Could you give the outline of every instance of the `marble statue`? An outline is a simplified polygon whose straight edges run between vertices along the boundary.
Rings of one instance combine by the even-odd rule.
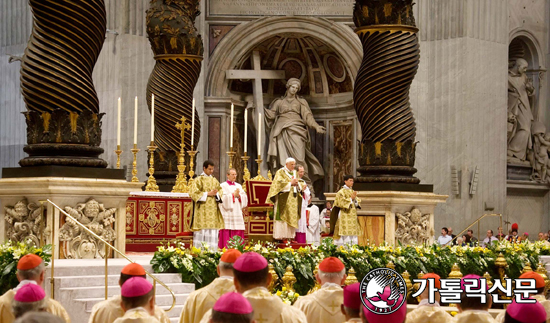
[[[82,259],[105,258],[104,243],[80,227],[70,218],[66,217],[65,222],[62,227],[59,234],[59,240],[63,242],[63,248],[66,258],[73,259]],[[65,207],[65,211],[93,232],[111,244],[116,238],[116,234],[113,227],[113,223],[115,223],[115,218],[116,208],[112,208],[106,209],[102,204],[98,203],[95,199],[91,198],[85,203],[80,203],[75,207]]]
[[[533,156],[532,161],[533,173],[531,177],[532,180],[543,183],[550,183],[550,175],[548,172],[548,166],[550,166],[549,154],[550,146],[550,134],[546,133],[546,128],[543,123],[539,121],[535,121],[532,126],[533,142]]]
[[[411,244],[416,244],[429,243],[430,237],[434,234],[429,229],[430,215],[428,214],[422,215],[419,209],[414,208],[411,212],[400,213],[396,213],[398,227],[395,234],[396,239],[404,245]]]
[[[27,242],[36,246],[41,246],[42,233],[44,232],[44,220],[42,216],[42,209],[34,203],[28,203],[27,199],[25,198],[16,203],[13,207],[8,206],[4,207],[6,213],[5,217],[6,225],[6,240],[10,240],[16,242]]]
[[[528,163],[528,150],[532,149],[531,126],[534,119],[530,101],[530,97],[534,95],[534,87],[531,80],[527,77],[526,72],[528,65],[527,61],[521,58],[516,60],[514,66],[509,70],[508,79],[508,147],[507,154],[509,163]]]
[[[308,129],[311,128],[315,129],[317,133],[325,133],[325,128],[317,123],[313,116],[307,101],[297,95],[301,87],[300,79],[292,78],[287,81],[287,91],[284,97],[274,100],[268,109],[264,109],[266,126],[269,134],[268,139],[268,162],[273,173],[285,165],[285,160],[289,157],[296,159],[296,164],[304,166],[305,173],[304,180],[310,185],[318,179],[324,177],[324,171],[320,163],[311,151],[311,142]]]

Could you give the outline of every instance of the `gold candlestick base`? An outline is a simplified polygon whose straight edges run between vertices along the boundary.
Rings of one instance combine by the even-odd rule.
[[[261,155],[258,155],[258,157],[255,161],[257,162],[258,167],[257,176],[253,178],[252,179],[252,180],[259,181],[267,181],[267,179],[261,175],[261,163],[263,160],[261,159]]]
[[[117,155],[117,163],[116,165],[117,169],[120,169],[120,156],[123,151],[121,150],[121,146],[119,145],[117,145],[117,150],[115,150],[115,152]]]
[[[236,152],[232,151],[232,147],[231,149],[227,154],[229,158],[229,168],[233,168],[233,164],[232,163],[233,159],[236,154]]]
[[[145,191],[152,192],[159,192],[159,188],[153,175],[154,173],[154,153],[157,147],[157,146],[154,145],[154,141],[151,141],[150,146],[148,146],[148,149],[150,153],[149,168],[149,176],[145,190]]]
[[[134,144],[133,150],[132,148],[131,151],[133,154],[133,162],[132,177],[131,182],[139,182],[139,180],[137,176],[138,173],[137,168],[137,153],[141,150],[137,148],[137,144]]]
[[[190,189],[192,185],[194,180],[193,179],[194,173],[195,175],[194,168],[194,158],[197,153],[198,152],[194,150],[194,146],[192,144],[191,146],[191,150],[186,152],[189,154],[190,158],[190,164],[189,177],[188,186]]]
[[[178,161],[178,165],[177,167],[179,172],[176,178],[176,182],[172,190],[172,193],[188,193],[189,189],[187,183],[185,172],[186,167],[184,161],[185,151],[184,153],[183,146],[182,145],[182,149],[179,155]]]
[[[247,157],[247,152],[244,152],[244,156],[240,157],[243,161],[244,162],[243,179],[245,182],[249,180],[250,180],[251,176],[250,172],[247,166],[248,160],[252,157],[248,156]]]

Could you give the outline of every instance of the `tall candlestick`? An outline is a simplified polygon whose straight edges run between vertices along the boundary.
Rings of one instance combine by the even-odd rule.
[[[134,145],[138,144],[137,143],[137,138],[138,120],[138,98],[136,95],[135,100],[135,104],[134,121]]]
[[[262,124],[261,113],[259,113],[258,122],[258,140],[257,144],[258,146],[258,155],[261,156],[261,134]]]
[[[154,94],[152,94],[152,98],[151,116],[151,141],[153,144],[154,140],[154,127],[155,129],[154,120]]]
[[[247,151],[247,110],[245,107],[244,116],[244,153],[248,152]]]
[[[230,148],[234,147],[233,146],[233,131],[234,113],[234,105],[232,102],[231,107],[230,132]]]
[[[195,145],[194,144],[194,132],[195,114],[195,100],[193,97],[192,106],[192,120],[191,137],[191,146]]]
[[[121,138],[120,139],[121,135],[121,99],[119,96],[118,101],[118,109],[117,128],[117,146],[120,146]]]

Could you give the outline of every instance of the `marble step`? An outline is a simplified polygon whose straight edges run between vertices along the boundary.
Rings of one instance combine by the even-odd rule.
[[[64,276],[62,277],[71,276],[80,276],[101,275],[105,275],[105,262],[101,259],[56,259],[54,263],[54,277]],[[108,275],[120,275],[120,270],[130,263],[127,259],[108,259]],[[151,257],[143,256],[136,257],[130,257],[133,261],[143,266],[148,272],[153,273],[152,265],[150,265]],[[51,264],[46,269],[46,278],[51,276]]]
[[[74,276],[66,276],[58,277],[56,273],[54,280],[56,289],[57,288],[82,287],[105,286],[105,275]],[[181,278],[180,274],[154,274],[155,277],[160,280],[166,284],[173,283],[181,283]],[[108,275],[108,286],[117,286],[120,278],[120,274],[116,275]],[[151,282],[153,282],[153,279],[147,275],[147,279]],[[49,284],[50,278],[47,278],[47,284]]]
[[[95,304],[104,300],[104,297],[100,297],[98,298],[93,298],[73,299],[77,302],[84,303],[86,313],[90,313],[92,309]],[[157,295],[155,298],[156,305],[167,308],[172,305],[172,295]],[[189,294],[176,294],[176,306],[183,306]]]
[[[63,292],[66,291],[71,291],[73,297],[78,299],[87,298],[104,298],[105,292],[104,286],[88,286],[86,287],[75,287],[63,288],[59,291]],[[180,283],[167,283],[166,285],[176,294],[189,294],[194,290],[194,286]],[[117,295],[120,295],[120,287],[117,285],[113,286],[108,286],[108,295],[109,297]],[[168,295],[171,293],[163,286],[157,284],[156,289],[156,295]]]

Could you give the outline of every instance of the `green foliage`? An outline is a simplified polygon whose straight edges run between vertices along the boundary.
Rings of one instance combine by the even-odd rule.
[[[512,244],[505,241],[493,244],[490,248],[453,246],[449,248],[442,248],[437,245],[411,246],[400,246],[395,247],[387,245],[353,246],[339,247],[334,244],[332,239],[327,238],[317,247],[308,247],[295,250],[289,247],[277,248],[271,243],[253,243],[243,246],[239,238],[232,242],[234,246],[245,252],[255,251],[265,257],[273,266],[280,279],[288,266],[292,266],[296,281],[294,288],[298,294],[305,295],[315,284],[314,269],[323,259],[330,256],[337,257],[344,263],[348,271],[353,267],[360,282],[371,269],[386,267],[390,261],[394,263],[398,272],[403,273],[406,269],[410,274],[412,279],[416,278],[420,272],[426,273],[433,272],[445,278],[450,274],[453,264],[457,264],[463,274],[476,274],[481,276],[487,272],[494,278],[498,276],[497,269],[494,264],[498,254],[502,252],[508,264],[506,273],[511,278],[517,278],[527,261],[534,270],[538,264],[540,255],[550,255],[550,247],[541,242]],[[208,284],[217,277],[216,268],[223,251],[214,252],[210,250],[193,248],[189,249],[176,248],[168,245],[159,247],[151,263],[155,272],[180,272],[184,282],[194,283],[199,288]],[[275,286],[276,290],[283,290],[280,280]]]
[[[35,254],[41,257],[47,266],[49,264],[51,257],[51,245],[46,245],[41,248],[36,248],[35,246],[20,242],[18,243],[9,241],[4,244],[0,245],[0,294],[3,294],[18,285],[18,281],[16,275],[18,261],[23,256],[27,254]]]

